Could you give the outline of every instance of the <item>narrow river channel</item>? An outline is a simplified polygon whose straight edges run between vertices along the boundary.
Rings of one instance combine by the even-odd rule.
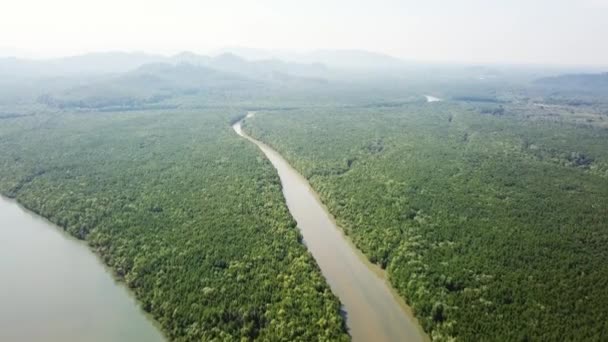
[[[164,337],[138,306],[125,287],[115,281],[111,274],[82,241],[78,241],[47,221],[26,211],[16,203],[17,202],[0,197],[0,341],[20,342],[57,341],[102,342],[156,342],[164,341]]]
[[[354,341],[429,341],[427,337],[403,301],[388,284],[384,272],[365,258],[342,232],[310,186],[305,178],[289,165],[279,153],[263,143],[252,138],[243,132],[241,125],[243,120],[252,118],[253,113],[249,113],[246,118],[232,125],[235,132],[258,146],[276,168],[281,181],[284,195],[290,212],[296,221],[307,247],[319,265],[333,292],[339,297],[346,315],[347,326]]]

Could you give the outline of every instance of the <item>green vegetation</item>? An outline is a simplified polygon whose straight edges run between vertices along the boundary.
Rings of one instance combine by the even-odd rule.
[[[348,340],[339,304],[304,246],[284,203],[278,177],[261,152],[232,132],[229,124],[250,109],[260,113],[244,124],[247,132],[273,146],[307,177],[352,240],[372,261],[387,269],[391,282],[413,308],[423,326],[435,340],[608,340],[608,123],[607,74],[554,76],[555,71],[494,67],[424,66],[375,72],[351,73],[315,65],[266,61],[249,62],[232,55],[209,57],[185,53],[172,57],[132,55],[91,56],[49,63],[0,60],[0,191],[88,242],[135,294],[144,308],[154,316],[170,339],[178,341],[237,340]],[[423,93],[449,100],[442,103],[424,103]]]
[[[602,341],[608,337],[608,182],[608,132],[602,125],[582,124],[568,119],[568,110],[547,120],[537,106],[521,103],[495,104],[496,110],[482,110],[478,105],[445,102],[369,108],[324,107],[281,111],[263,111],[247,122],[245,128],[250,134],[274,147],[305,175],[355,244],[374,262],[386,268],[392,283],[414,309],[416,315],[434,340],[486,341],[491,340],[537,341],[542,340],[562,341],[567,340]]]
[[[243,110],[216,109],[212,110],[195,110],[105,113],[39,111],[25,115],[4,115],[0,125],[0,191],[64,228],[72,234],[85,240],[133,291],[145,310],[151,313],[171,340],[180,341],[222,340],[331,341],[348,339],[338,300],[331,292],[313,259],[301,242],[301,237],[285,206],[278,178],[272,166],[254,146],[235,135],[229,125]]]

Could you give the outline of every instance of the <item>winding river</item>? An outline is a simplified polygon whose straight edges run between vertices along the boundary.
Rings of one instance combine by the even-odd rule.
[[[345,311],[347,326],[354,341],[429,341],[409,309],[388,283],[384,271],[369,262],[367,258],[358,251],[337,225],[308,183],[279,153],[263,143],[252,138],[243,132],[241,125],[243,120],[250,118],[255,114],[250,112],[246,117],[232,126],[235,132],[258,146],[276,168],[282,184],[283,192],[290,212],[296,221],[307,247],[319,265],[332,290],[339,298]]]
[[[143,312],[125,287],[115,281],[112,275],[82,241],[78,241],[47,221],[26,211],[16,203],[17,202],[0,197],[0,341],[20,342],[57,341],[102,342],[157,342],[164,341],[164,337]]]

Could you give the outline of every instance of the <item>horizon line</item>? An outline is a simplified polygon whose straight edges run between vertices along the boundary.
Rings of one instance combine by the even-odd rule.
[[[11,59],[39,62],[81,57],[93,55],[111,54],[144,55],[166,58],[172,58],[185,53],[191,53],[200,56],[217,57],[226,54],[232,54],[248,61],[267,60],[278,60],[288,62],[291,60],[275,56],[268,58],[249,58],[231,50],[236,49],[247,49],[253,51],[272,53],[284,53],[298,55],[306,55],[321,51],[338,52],[354,52],[367,53],[393,59],[404,64],[423,64],[453,66],[479,66],[510,67],[533,68],[542,68],[557,69],[561,68],[604,69],[608,72],[608,64],[592,64],[537,62],[505,61],[464,61],[444,59],[440,60],[432,59],[410,59],[406,57],[393,55],[389,53],[359,48],[336,48],[290,49],[255,48],[242,46],[232,46],[213,49],[203,52],[192,49],[182,49],[169,52],[152,51],[141,49],[136,49],[132,50],[122,49],[95,50],[77,53],[58,54],[43,56],[35,56],[32,54],[3,53],[0,47],[0,59]]]

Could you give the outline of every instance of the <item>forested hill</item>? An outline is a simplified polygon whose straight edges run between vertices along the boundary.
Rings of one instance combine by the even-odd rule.
[[[53,61],[26,61],[0,58],[0,103],[33,102],[60,109],[113,110],[125,110],[176,107],[175,103],[162,103],[181,96],[196,96],[200,98],[218,97],[242,99],[265,91],[317,87],[326,84],[329,72],[324,66],[317,64],[288,63],[276,60],[256,61],[248,61],[231,54],[225,54],[214,57],[183,53],[170,58],[163,58],[156,56],[123,54],[107,56],[109,61],[101,63],[98,70],[94,69],[94,56],[73,57],[75,66],[69,69],[69,64],[63,60]],[[122,66],[112,66],[112,60]],[[129,66],[137,66],[126,71]],[[3,102],[3,97],[9,99]]]
[[[251,79],[239,74],[217,70],[204,66],[182,63],[175,65],[164,63],[157,64],[147,64],[133,71],[116,76],[108,77],[63,89],[48,92],[38,97],[38,102],[54,107],[65,108],[112,109],[136,109],[147,105],[156,104],[176,96],[223,91],[236,93],[245,89],[251,89],[262,85],[262,81]]]

